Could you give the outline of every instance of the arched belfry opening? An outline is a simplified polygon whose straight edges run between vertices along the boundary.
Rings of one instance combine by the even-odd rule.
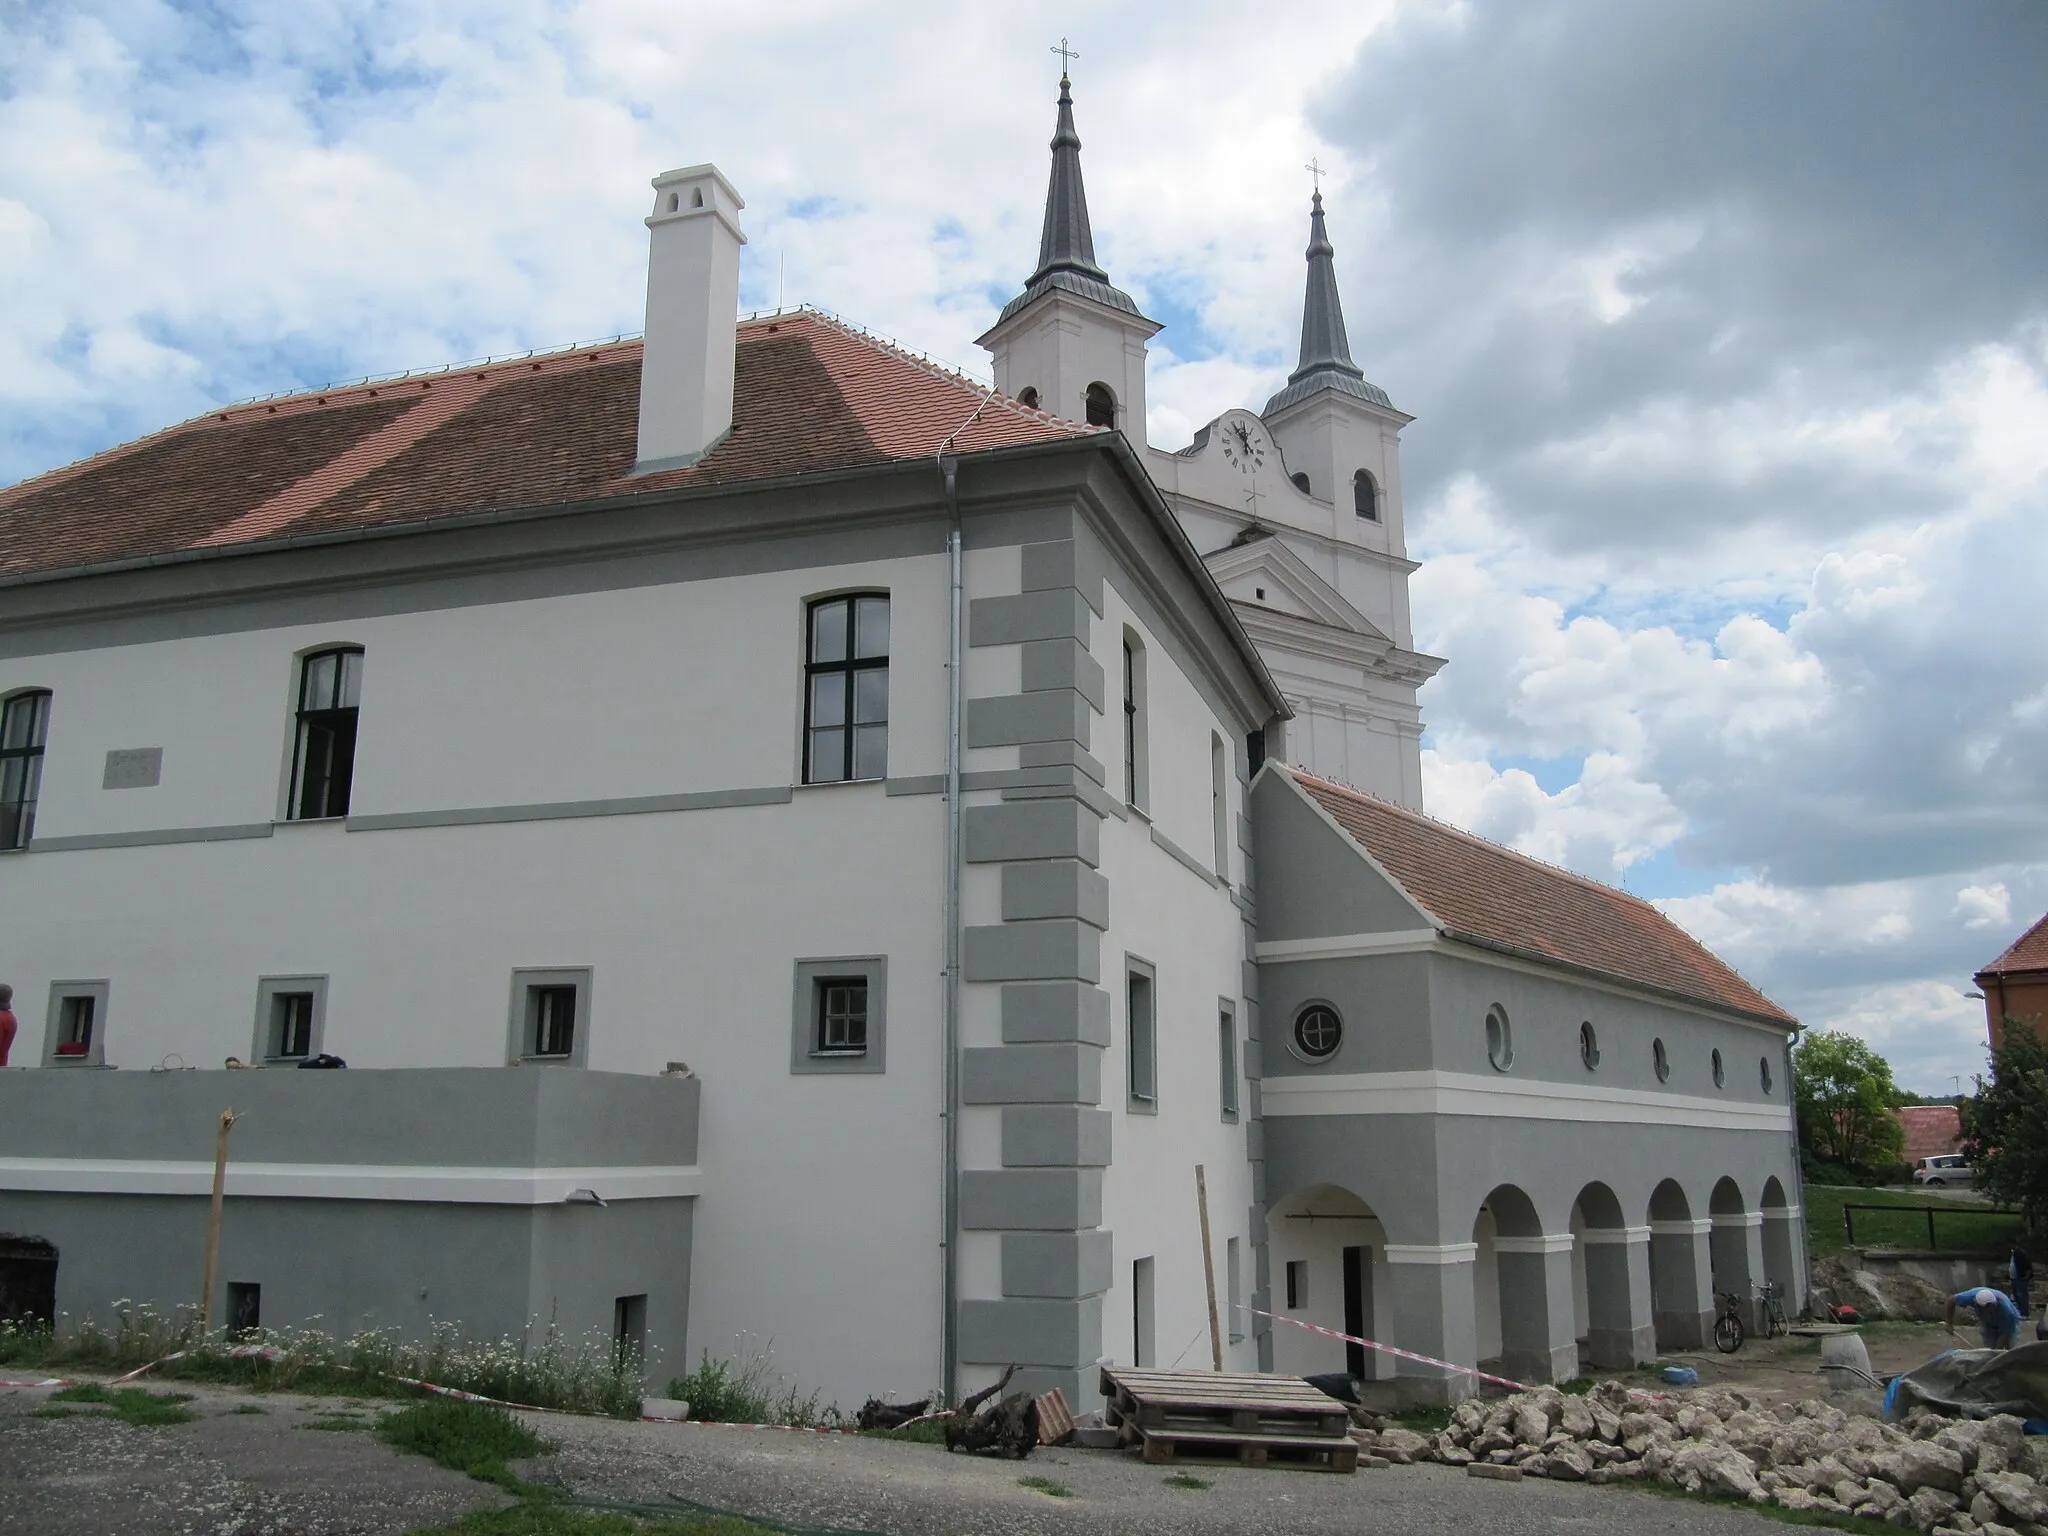
[[[1361,518],[1373,521],[1380,521],[1380,502],[1378,485],[1371,473],[1364,469],[1359,469],[1353,477],[1355,512]]]
[[[1090,426],[1112,428],[1117,425],[1117,411],[1115,397],[1108,385],[1098,381],[1089,385],[1085,393],[1085,421]]]

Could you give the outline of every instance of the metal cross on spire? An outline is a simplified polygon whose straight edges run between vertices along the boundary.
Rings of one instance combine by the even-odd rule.
[[[1079,52],[1070,48],[1067,37],[1063,36],[1058,46],[1048,49],[1062,57],[1062,78],[1063,82],[1067,79],[1069,63],[1080,56]]]
[[[1303,167],[1311,172],[1315,191],[1319,196],[1321,175],[1326,173],[1325,169],[1321,167],[1318,160],[1313,158]]]

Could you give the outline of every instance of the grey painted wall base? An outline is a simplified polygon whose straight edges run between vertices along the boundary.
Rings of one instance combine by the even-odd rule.
[[[1653,1318],[1654,1339],[1660,1352],[1702,1349],[1711,1337],[1714,1318],[1713,1311],[1697,1311],[1673,1312],[1657,1311]]]
[[[1595,1369],[1606,1371],[1631,1371],[1656,1358],[1657,1352],[1654,1329],[1647,1325],[1640,1328],[1611,1329],[1589,1328],[1586,1340],[1588,1360]]]

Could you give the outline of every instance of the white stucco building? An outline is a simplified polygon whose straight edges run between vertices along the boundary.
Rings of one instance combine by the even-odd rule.
[[[1498,1355],[1547,1377],[1697,1333],[1713,1284],[1790,1275],[1798,1212],[1783,1052],[1791,1021],[1641,903],[1464,837],[1420,815],[1418,689],[1441,663],[1412,649],[1396,409],[1350,359],[1320,197],[1312,213],[1300,369],[1263,411],[1229,410],[1177,453],[1143,441],[1146,320],[1095,262],[1065,81],[1039,267],[988,333],[994,392],[809,310],[734,322],[743,200],[712,166],[655,178],[645,339],[233,405],[0,493],[0,965],[26,1026],[0,1090],[0,1310],[83,1312],[195,1294],[214,1120],[239,1108],[217,1314],[248,1322],[514,1331],[547,1316],[657,1351],[656,1373],[772,1338],[780,1368],[833,1399],[978,1386],[1010,1362],[1088,1402],[1096,1361],[1201,1362],[1207,1314],[1193,1170],[1205,1169],[1232,1367],[1337,1368],[1344,1346],[1275,1336],[1267,1313],[1331,1319],[1460,1364]],[[1463,1392],[1460,1378],[1403,1371],[1414,1396]]]

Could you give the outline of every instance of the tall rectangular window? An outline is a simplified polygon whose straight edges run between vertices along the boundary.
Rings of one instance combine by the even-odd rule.
[[[857,594],[814,601],[808,607],[805,673],[804,783],[824,783],[882,779],[887,773],[889,598],[882,594]]]
[[[587,1062],[589,1025],[592,1006],[592,972],[586,968],[516,970],[513,974],[509,1053],[512,1062],[582,1066]]]
[[[51,986],[42,1063],[46,1066],[104,1066],[110,984],[107,980],[54,981]]]
[[[1132,1364],[1139,1369],[1156,1365],[1155,1262],[1151,1256],[1134,1260],[1132,1275],[1132,1321],[1133,1325]]]
[[[295,1065],[322,1053],[327,977],[318,975],[260,977],[256,1013],[255,1061],[273,1065]]]
[[[1211,733],[1212,816],[1215,872],[1227,885],[1230,875],[1230,847],[1228,833],[1227,763],[1225,746],[1221,737]]]
[[[92,995],[72,995],[61,998],[59,1005],[58,1036],[54,1054],[67,1058],[84,1058],[90,1055],[93,1042],[97,1000]]]
[[[1235,1123],[1239,1117],[1239,1068],[1234,1012],[1226,1006],[1219,1010],[1219,1078],[1221,1111],[1224,1121]]]
[[[302,659],[296,718],[295,757],[288,820],[341,817],[348,814],[356,744],[362,659],[359,649],[337,648],[311,654]]]
[[[1157,1099],[1157,1063],[1154,979],[1150,967],[1132,960],[1127,976],[1127,1033],[1129,1097],[1134,1107],[1155,1108]]]
[[[0,850],[25,848],[32,838],[52,695],[47,690],[14,694],[0,709]]]
[[[1232,1237],[1227,1239],[1225,1257],[1227,1298],[1229,1313],[1226,1328],[1231,1343],[1240,1342],[1245,1336],[1247,1316],[1243,1309],[1240,1238]]]
[[[1288,1260],[1285,1266],[1285,1281],[1286,1305],[1289,1310],[1298,1310],[1306,1306],[1308,1301],[1307,1265],[1305,1260]]]
[[[529,991],[529,1004],[532,1018],[533,1038],[532,1056],[548,1058],[566,1058],[573,1054],[576,1019],[576,989],[569,985],[533,986]]]
[[[1128,805],[1142,810],[1147,808],[1146,673],[1144,648],[1133,633],[1126,631],[1123,643],[1123,729],[1125,796]]]

